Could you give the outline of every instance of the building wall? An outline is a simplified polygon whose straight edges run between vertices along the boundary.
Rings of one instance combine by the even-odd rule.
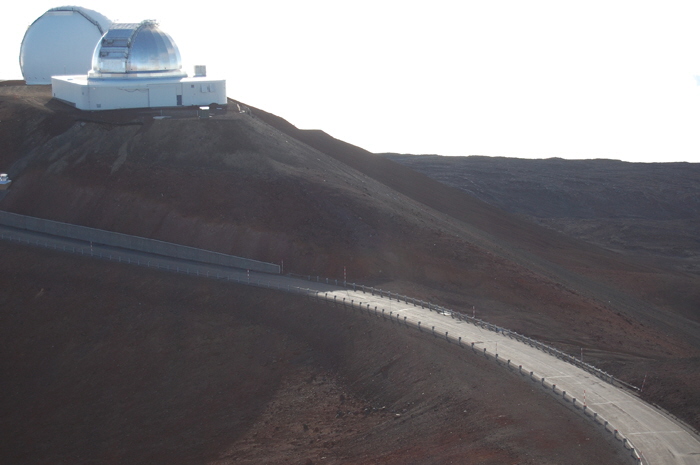
[[[211,80],[189,79],[183,81],[183,105],[190,106],[197,105],[195,106],[208,105],[214,103],[223,105],[227,103],[226,94],[226,84],[225,80]]]
[[[51,77],[52,89],[52,93],[53,97],[59,99],[76,107],[82,109],[87,109],[89,106],[89,92],[86,86],[80,84],[82,83],[73,81],[70,76],[63,76],[59,79]]]
[[[82,77],[59,76],[52,78],[53,97],[74,105],[78,108],[84,110],[101,110],[135,108],[190,106],[197,106],[227,103],[225,80],[214,80],[195,78],[186,78],[171,80],[157,80],[147,79],[121,80],[92,82]]]
[[[122,85],[108,86],[101,85],[93,86],[88,83],[89,93],[89,108],[82,108],[80,109],[98,110],[136,108],[145,108],[149,107],[149,88],[144,85],[134,85],[126,86]]]
[[[182,95],[182,84],[178,83],[179,84],[154,84],[148,86],[149,94],[149,107],[169,107],[178,105],[177,95]]]

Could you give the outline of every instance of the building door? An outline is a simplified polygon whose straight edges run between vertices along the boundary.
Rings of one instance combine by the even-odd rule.
[[[148,86],[149,90],[149,107],[169,107],[176,106],[178,102],[176,89],[176,85],[172,84],[153,84]]]

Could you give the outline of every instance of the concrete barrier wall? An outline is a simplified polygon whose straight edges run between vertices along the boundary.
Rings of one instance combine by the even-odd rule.
[[[166,242],[140,237],[92,228],[0,211],[0,224],[16,228],[99,244],[161,255],[186,260],[276,274],[281,273],[279,265],[244,258]]]

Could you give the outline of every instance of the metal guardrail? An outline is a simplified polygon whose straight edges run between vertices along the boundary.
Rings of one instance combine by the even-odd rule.
[[[58,246],[46,241],[22,239],[19,235],[0,233],[0,239],[21,242],[31,245],[125,263],[176,273],[209,278],[303,295],[330,305],[358,311],[374,317],[383,319],[395,324],[430,334],[437,338],[465,349],[470,349],[476,354],[481,355],[513,371],[517,368],[508,360],[504,360],[495,353],[488,352],[486,348],[478,350],[471,344],[464,343],[461,337],[456,338],[447,332],[443,335],[435,332],[435,327],[429,328],[423,327],[420,321],[409,320],[407,316],[401,318],[398,312],[382,308],[358,301],[337,298],[314,289],[288,285],[284,286],[260,279],[251,279],[249,273],[244,279],[233,277],[224,273],[199,272],[206,264],[179,267],[164,262],[168,259],[133,260],[125,253],[96,253],[89,247]],[[400,301],[464,321],[522,342],[575,365],[614,385],[632,386],[615,378],[611,375],[554,348],[533,339],[482,320],[459,313],[435,304],[377,288],[334,280],[316,277],[316,282],[336,285],[392,300]],[[628,451],[635,464],[646,464],[630,440],[622,435],[613,425],[578,399],[557,388],[555,384],[518,365],[518,373],[539,384],[542,388],[604,428],[608,432]],[[313,282],[313,276],[288,275],[305,278]],[[656,406],[661,411],[683,424],[683,422]],[[689,427],[694,433],[698,432]]]
[[[279,265],[196,248],[162,241],[65,223],[12,213],[0,210],[0,224],[20,229],[105,245],[161,255],[186,260],[245,269],[269,273],[279,274],[281,269]]]
[[[312,297],[331,305],[357,311],[402,326],[431,334],[436,338],[443,339],[448,343],[455,344],[464,349],[470,349],[476,354],[492,360],[512,371],[517,368],[511,361],[500,358],[498,354],[488,352],[486,348],[478,350],[474,347],[474,343],[468,344],[464,343],[461,337],[456,338],[447,332],[443,335],[435,332],[435,327],[428,328],[422,327],[420,321],[409,320],[405,315],[402,320],[398,312],[388,311],[384,308],[373,307],[369,304],[352,300],[348,302],[346,298],[339,299],[334,295],[332,300],[328,294],[309,289],[298,288]],[[537,377],[533,371],[524,370],[522,365],[518,365],[517,370],[520,375],[529,377],[531,381],[536,382],[544,389],[598,425],[600,425],[629,452],[631,461],[640,465],[645,463],[639,452],[630,440],[621,433],[609,422],[596,412],[587,407],[585,403],[578,400],[560,389],[556,389],[556,384],[549,382],[543,377]],[[483,328],[492,327],[498,328],[475,318],[461,319]],[[422,305],[424,309],[429,307],[431,311],[437,311],[455,318],[457,314],[445,312],[443,307]],[[344,283],[347,287],[351,286],[355,289],[369,288],[352,283]],[[401,300],[418,306],[418,301],[409,298],[410,302],[400,295]],[[504,337],[512,337],[514,333],[507,331],[500,331]],[[400,296],[396,294],[387,293],[396,298]],[[379,291],[373,287],[370,292]]]
[[[340,280],[308,275],[289,275],[312,281],[329,284],[333,284],[344,287],[382,297],[387,297],[391,300],[403,301],[407,304],[423,308],[450,316],[455,319],[466,321],[491,331],[502,334],[531,346],[578,367],[613,385],[623,386],[634,391],[641,392],[640,388],[616,378],[612,375],[592,365],[577,359],[573,356],[541,342],[518,333],[474,317],[469,316],[435,304],[378,288],[370,287]]]

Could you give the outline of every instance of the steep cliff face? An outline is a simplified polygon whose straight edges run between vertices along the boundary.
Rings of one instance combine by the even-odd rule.
[[[284,262],[285,272],[341,278],[346,268],[348,280],[373,284],[478,314],[493,322],[536,337],[577,354],[583,346],[593,362],[635,384],[641,384],[646,368],[664,377],[654,398],[697,421],[700,393],[684,387],[681,392],[692,397],[693,411],[687,409],[687,397],[674,396],[676,386],[692,386],[694,378],[683,367],[693,367],[700,352],[697,305],[700,300],[697,277],[666,273],[526,221],[390,161],[316,131],[301,131],[283,120],[253,108],[239,114],[237,105],[204,120],[185,112],[130,111],[82,113],[51,100],[47,89],[0,85],[0,138],[8,148],[0,153],[0,169],[9,173],[14,185],[0,201],[4,210],[184,244],[276,263]]]

